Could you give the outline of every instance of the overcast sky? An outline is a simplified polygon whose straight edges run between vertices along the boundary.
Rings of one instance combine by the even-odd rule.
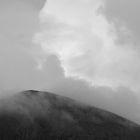
[[[139,22],[140,24],[139,11],[140,4],[139,0],[67,0],[48,0],[45,4],[45,0],[16,0],[12,1],[6,0],[0,0],[0,87],[1,95],[15,91],[31,89],[43,90],[50,91],[77,99],[108,110],[140,123],[140,73],[139,75],[140,67],[140,41],[140,35]]]

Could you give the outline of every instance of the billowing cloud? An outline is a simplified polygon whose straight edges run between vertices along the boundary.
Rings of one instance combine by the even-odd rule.
[[[49,55],[55,55],[60,60],[61,66],[64,70],[65,77],[72,77],[76,79],[80,79],[85,80],[92,85],[97,86],[107,86],[112,88],[116,88],[122,86],[131,88],[133,90],[138,91],[139,89],[140,77],[139,73],[140,69],[140,65],[139,58],[140,57],[138,47],[135,47],[132,42],[129,41],[124,43],[121,43],[117,41],[119,37],[116,31],[118,30],[117,28],[126,34],[127,29],[124,27],[119,27],[115,26],[112,22],[108,20],[102,10],[105,5],[105,1],[101,0],[48,0],[48,1],[40,13],[40,21],[41,29],[39,33],[34,36],[34,42],[40,44],[42,51],[46,53],[46,60]],[[43,64],[40,60],[39,66]],[[43,57],[43,62],[45,62],[44,59]]]

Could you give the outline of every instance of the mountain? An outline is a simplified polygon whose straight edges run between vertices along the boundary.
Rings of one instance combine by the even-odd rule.
[[[27,90],[29,91],[24,91],[13,96],[9,96],[5,98],[0,100],[0,140],[140,140],[140,126],[124,118],[114,114],[92,106],[84,104],[66,97],[47,92],[31,90]]]

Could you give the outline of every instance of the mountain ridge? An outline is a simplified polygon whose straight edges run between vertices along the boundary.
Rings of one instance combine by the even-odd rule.
[[[86,140],[84,139],[91,140],[140,140],[140,125],[132,122],[120,116],[104,110],[83,103],[61,95],[59,95],[45,91],[27,90],[14,95],[8,98],[6,98],[0,102],[0,140],[11,140],[12,137],[15,140],[47,140],[45,139],[54,140]],[[10,134],[7,137],[7,131]],[[3,139],[4,136],[7,139]]]

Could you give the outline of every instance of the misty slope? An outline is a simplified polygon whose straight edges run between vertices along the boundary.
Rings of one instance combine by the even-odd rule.
[[[53,93],[37,91],[29,90],[30,91],[25,91],[12,96],[5,99],[1,99],[0,104],[0,140],[140,140],[140,126],[123,118],[116,115],[100,109],[80,103],[71,99],[61,96],[53,94]]]

